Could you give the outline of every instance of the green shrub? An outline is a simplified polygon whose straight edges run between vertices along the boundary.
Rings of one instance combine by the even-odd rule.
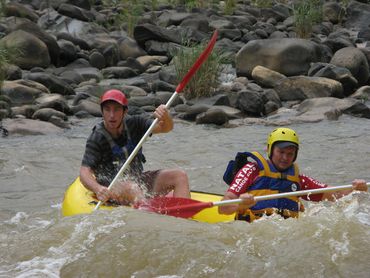
[[[349,4],[350,0],[340,0],[340,4],[342,9],[340,10],[339,17],[339,22],[342,23],[346,15],[346,11]]]
[[[323,5],[321,0],[311,0],[307,1],[303,0],[299,1],[293,5],[294,23],[296,32],[298,37],[303,38],[309,38],[312,32],[313,25],[322,21],[323,14],[322,9]]]
[[[109,8],[113,8],[113,14],[104,24],[105,28],[121,29],[125,29],[130,37],[131,35],[132,37],[134,29],[143,13],[144,9],[144,5],[143,1],[137,0],[103,0],[103,6]],[[152,3],[153,7],[156,7],[157,2],[153,0]]]
[[[232,15],[234,13],[236,6],[236,0],[226,0],[224,9],[224,13],[227,15]]]
[[[141,0],[123,0],[124,4],[123,15],[126,20],[127,27],[127,31],[128,35],[133,36],[134,29],[143,13],[144,9],[144,8],[143,4]]]
[[[208,58],[198,70],[184,89],[184,98],[189,99],[210,96],[214,93],[214,89],[218,87],[219,83],[219,76],[222,70],[223,64],[229,62],[225,55],[220,50],[214,49]],[[205,48],[205,43],[194,46],[189,46],[178,49],[174,54],[173,62],[179,83],[195,62]]]
[[[5,14],[6,4],[6,0],[0,0],[0,18],[2,18]]]
[[[273,5],[274,1],[272,0],[252,0],[251,3],[254,6],[258,8],[271,8]]]

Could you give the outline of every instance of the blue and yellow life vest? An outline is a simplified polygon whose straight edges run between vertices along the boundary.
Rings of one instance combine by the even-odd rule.
[[[299,168],[295,163],[289,168],[282,172],[277,170],[271,161],[266,160],[259,152],[245,152],[245,154],[256,162],[260,171],[258,177],[252,185],[248,187],[247,192],[255,196],[260,196],[265,195],[296,191],[300,190]],[[299,197],[293,196],[293,197],[259,201],[254,206],[247,209],[237,215],[237,220],[245,220],[249,222],[259,218],[264,215],[269,215],[277,213],[286,218],[291,217],[298,217],[299,211],[304,211],[303,204],[300,202]]]

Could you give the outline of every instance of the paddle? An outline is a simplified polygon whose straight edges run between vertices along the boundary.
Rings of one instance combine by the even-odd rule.
[[[204,209],[216,206],[221,206],[240,203],[244,200],[240,199],[235,199],[212,202],[203,202],[191,199],[170,197],[157,197],[152,199],[147,200],[142,203],[135,205],[135,208],[167,215],[179,217],[184,218],[189,218],[196,214]],[[323,193],[327,192],[344,190],[352,188],[352,185],[340,185],[342,186],[337,186],[315,189],[290,192],[274,194],[259,196],[254,197],[256,201],[268,200],[272,199],[285,198],[295,196],[299,196]],[[370,186],[370,182],[368,182],[366,186]]]
[[[204,51],[203,51],[190,69],[180,83],[179,83],[171,97],[166,104],[166,108],[169,108],[177,96],[177,94],[181,92],[190,80],[195,73],[200,67],[203,63],[208,57],[212,50],[215,44],[217,39],[218,32],[219,31],[215,30],[207,46]],[[156,118],[141,139],[125,162],[108,187],[109,191],[124,171],[128,168],[129,165],[136,155],[146,140],[152,132],[158,121],[158,119]],[[103,201],[99,201],[94,210],[94,211],[98,209]]]

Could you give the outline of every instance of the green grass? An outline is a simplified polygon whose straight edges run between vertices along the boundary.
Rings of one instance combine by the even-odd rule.
[[[3,17],[5,14],[6,0],[0,0],[0,17]]]
[[[251,3],[254,6],[258,8],[271,8],[273,6],[274,2],[273,0],[252,0]]]
[[[218,87],[219,83],[219,76],[222,70],[223,64],[230,62],[220,50],[214,49],[212,52],[187,85],[184,90],[184,96],[186,99],[190,99],[209,96],[213,95],[214,89]],[[194,46],[190,46],[179,49],[174,55],[173,62],[178,80],[179,83],[197,59],[204,49],[206,44],[204,43]]]
[[[109,8],[113,8],[113,15],[105,22],[104,26],[109,29],[114,29],[112,30],[119,29],[126,30],[129,36],[133,37],[133,31],[144,11],[144,5],[143,1],[137,0],[103,0],[104,7]],[[156,7],[157,1],[152,0],[151,3],[152,7]]]
[[[236,0],[226,0],[225,2],[224,13],[227,15],[232,15],[234,12],[236,8],[236,4],[237,4]]]
[[[322,9],[323,5],[322,0],[309,0],[307,1],[303,0],[299,1],[293,5],[294,22],[296,35],[300,38],[307,38],[311,37],[313,25],[318,23],[322,21],[323,15]]]

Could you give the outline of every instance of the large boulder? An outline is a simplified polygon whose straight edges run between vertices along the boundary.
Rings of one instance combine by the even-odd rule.
[[[63,15],[73,18],[88,22],[91,21],[95,20],[93,13],[82,8],[78,7],[74,5],[68,4],[61,4],[58,9],[58,12]]]
[[[211,124],[222,125],[228,122],[228,117],[226,113],[223,110],[216,107],[213,107],[207,110],[207,111],[197,115],[196,118],[196,123],[199,124]]]
[[[35,36],[39,39],[44,42],[47,47],[51,61],[54,65],[58,66],[59,62],[60,48],[56,41],[54,37],[43,30],[36,24],[36,23],[28,21],[30,22],[22,22],[18,24],[14,24],[13,28],[14,32],[16,30],[22,30],[31,34]]]
[[[330,97],[334,97],[343,98],[343,89],[341,83],[335,80],[330,79],[322,77],[317,77],[298,76],[282,79],[275,87],[276,91],[282,101],[303,100],[310,98]]]
[[[25,119],[18,118],[16,119],[5,119],[3,122],[3,127],[7,130],[9,135],[43,135],[48,134],[59,133],[64,130],[51,123],[37,120]]]
[[[68,83],[60,78],[52,74],[45,72],[32,72],[24,75],[24,79],[26,79],[34,81],[44,85],[44,86],[48,88],[51,93],[57,93],[63,95],[74,95],[75,93],[74,91]]]
[[[124,60],[125,60],[130,57],[135,58],[146,55],[146,52],[138,45],[136,41],[130,38],[124,38],[120,40],[118,40],[119,54],[121,59]]]
[[[14,58],[13,63],[23,69],[30,69],[34,67],[40,67],[45,68],[50,65],[50,58],[48,48],[45,43],[36,36],[22,30],[18,30],[9,34],[0,40],[6,47],[17,50],[19,53]]]
[[[279,81],[284,78],[286,78],[286,76],[262,66],[257,66],[253,69],[252,74],[252,78],[260,85],[267,88],[273,88],[276,84]]]
[[[275,39],[257,40],[249,41],[236,55],[236,67],[237,75],[251,77],[253,69],[257,66],[262,66],[278,72],[287,76],[293,76],[307,73],[311,62],[316,62],[321,61],[322,57],[321,48],[314,42],[302,39],[285,38],[281,39]]]
[[[16,3],[9,3],[7,4],[6,5],[4,11],[6,17],[14,16],[17,17],[21,17],[26,18],[34,22],[37,22],[38,18],[39,18],[37,14],[26,6]]]
[[[347,68],[341,67],[326,63],[313,63],[308,73],[308,76],[320,77],[324,77],[338,81],[342,84],[343,88],[343,92],[344,96],[348,96],[353,93],[358,86],[358,81],[354,78],[352,74]]]
[[[359,117],[370,118],[370,108],[369,108],[359,100],[352,98],[339,99],[329,97],[325,98],[308,99],[304,101],[299,105],[297,110],[298,114],[297,118],[301,118],[302,120],[305,118],[316,118],[325,119],[336,120],[343,114],[348,114]]]
[[[350,1],[350,2],[346,10],[346,17],[345,27],[350,29],[351,28],[359,29],[364,28],[369,28],[370,22],[370,5],[365,3],[361,3],[357,1]]]
[[[37,98],[43,94],[48,94],[49,92],[47,88],[41,84],[33,81],[27,80],[18,80],[14,81],[4,81],[3,85],[1,88],[1,93],[5,95],[10,98],[12,105],[17,106],[25,104],[33,104],[36,98]]]
[[[359,85],[361,86],[366,84],[370,76],[369,65],[366,57],[364,53],[360,49],[353,47],[345,47],[335,52],[332,58],[330,63],[337,66],[347,68],[357,80]]]
[[[138,44],[143,47],[145,46],[145,42],[149,40],[154,40],[164,42],[173,42],[179,44],[183,43],[182,42],[181,34],[175,30],[168,29],[158,26],[150,24],[144,24],[140,25],[137,25],[134,29],[134,37]]]

